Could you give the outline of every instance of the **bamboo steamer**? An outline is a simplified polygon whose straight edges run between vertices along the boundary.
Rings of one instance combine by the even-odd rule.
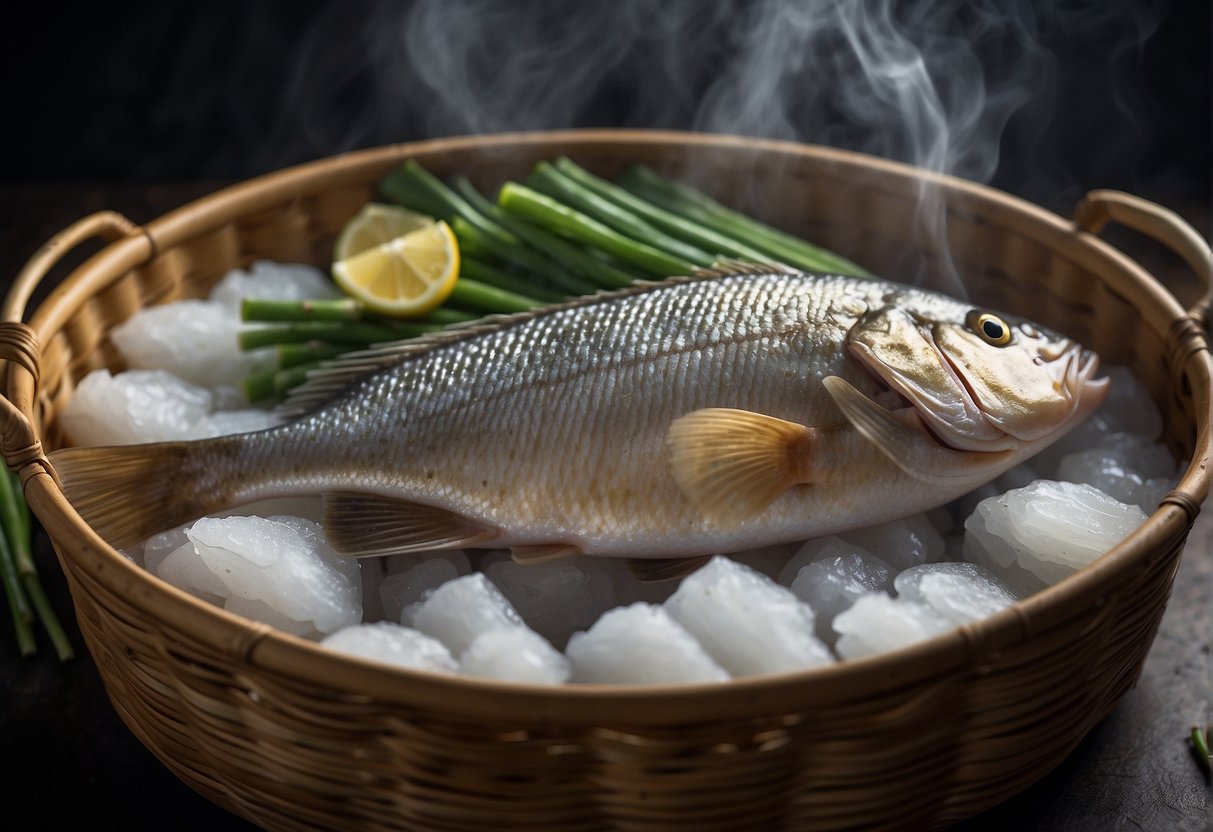
[[[140,227],[109,211],[89,216],[47,243],[17,279],[4,306],[0,353],[9,368],[0,414],[3,453],[58,552],[85,640],[119,716],[182,781],[221,806],[268,829],[485,830],[940,828],[989,808],[1033,783],[1056,765],[1134,684],[1156,631],[1189,530],[1209,489],[1210,361],[1207,339],[1208,296],[1187,311],[1145,269],[1093,235],[1109,220],[1134,227],[1179,252],[1208,287],[1211,267],[1206,243],[1171,212],[1122,193],[1093,192],[1079,205],[1073,222],[992,189],[858,154],[789,143],[668,132],[586,131],[471,137],[398,145],[342,155],[250,180],[187,205]],[[525,175],[534,161],[563,153],[604,176],[635,160],[689,179],[721,198],[892,277],[943,269],[945,252],[911,220],[925,185],[943,202],[947,249],[975,301],[1033,318],[1076,337],[1141,378],[1164,413],[1166,442],[1190,467],[1144,526],[1097,562],[1065,581],[993,617],[897,652],[811,671],[707,685],[541,688],[413,672],[346,657],[202,603],[134,566],[98,537],[68,505],[43,452],[64,442],[57,417],[79,380],[95,367],[122,368],[107,333],[141,307],[205,293],[226,271],[262,258],[327,265],[335,235],[388,170],[410,156],[440,175],[463,170],[483,187]],[[43,275],[67,250],[96,235],[110,241],[30,311],[25,307]]]

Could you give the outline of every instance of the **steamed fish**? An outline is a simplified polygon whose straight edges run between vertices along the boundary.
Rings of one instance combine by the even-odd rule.
[[[1107,392],[1094,353],[1043,327],[927,291],[889,282],[752,267],[732,266],[476,324],[355,354],[318,371],[284,404],[291,421],[270,430],[198,441],[59,450],[50,457],[71,504],[100,535],[118,548],[204,515],[269,497],[323,494],[325,531],[337,552],[355,557],[463,547],[509,547],[519,561],[583,554],[658,559],[687,558],[833,534],[929,509],[971,491],[1059,438],[1099,405]]]

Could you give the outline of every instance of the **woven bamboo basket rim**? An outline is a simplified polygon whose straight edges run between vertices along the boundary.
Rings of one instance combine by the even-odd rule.
[[[907,648],[812,670],[693,685],[571,685],[555,687],[507,683],[396,668],[340,654],[205,603],[157,579],[123,557],[87,526],[66,500],[40,450],[34,424],[36,365],[9,376],[8,397],[21,418],[5,414],[5,459],[19,471],[30,506],[91,577],[141,611],[215,648],[252,672],[259,668],[336,692],[468,718],[521,718],[581,727],[614,723],[640,726],[729,717],[753,717],[839,701],[858,692],[920,682],[946,670],[993,655],[1096,603],[1107,585],[1140,569],[1152,552],[1183,538],[1209,491],[1210,356],[1200,326],[1175,328],[1170,350],[1183,352],[1180,370],[1197,381],[1190,392],[1206,418],[1199,427],[1191,463],[1170,498],[1140,528],[1090,566],[998,614]],[[238,216],[269,209],[348,181],[354,174],[384,172],[407,157],[436,157],[473,151],[492,154],[520,146],[541,146],[572,153],[605,144],[640,148],[674,144],[698,151],[727,150],[757,154],[812,155],[874,189],[893,178],[931,184],[947,197],[949,209],[987,216],[1061,248],[1081,238],[1080,256],[1115,265],[1114,273],[1131,276],[1111,288],[1139,309],[1161,310],[1168,322],[1200,320],[1208,312],[1208,298],[1189,311],[1137,263],[1091,233],[1107,220],[1130,222],[1105,195],[1093,195],[1079,207],[1080,224],[987,186],[852,152],[774,140],[665,131],[586,130],[472,136],[401,144],[349,153],[271,173],[226,188],[139,226],[109,217],[87,229],[115,240],[82,265],[74,275],[119,274],[144,264],[181,241],[220,227]],[[56,287],[29,320],[30,330],[55,333],[78,303],[104,287],[102,280],[68,280]],[[10,290],[3,309],[4,321],[20,321],[44,267],[28,268]],[[1200,241],[1179,252],[1209,284],[1207,247]],[[52,241],[47,259],[53,260],[63,248]]]

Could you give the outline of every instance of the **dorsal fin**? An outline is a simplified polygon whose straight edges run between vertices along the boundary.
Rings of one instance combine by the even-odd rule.
[[[709,267],[702,267],[695,270],[691,276],[697,279],[706,279],[742,275],[785,274],[801,274],[804,270],[799,270],[777,261],[763,262],[755,262],[733,258],[720,257]]]
[[[756,264],[735,260],[719,260],[713,267],[699,269],[685,276],[670,277],[659,281],[638,280],[631,286],[573,298],[563,302],[508,315],[491,315],[465,323],[453,324],[439,331],[414,338],[374,345],[368,349],[358,350],[325,362],[309,373],[306,381],[292,390],[276,411],[284,421],[297,418],[326,403],[357,379],[403,360],[413,359],[436,349],[522,324],[534,319],[569,309],[591,306],[688,282],[748,274],[797,273],[794,269],[778,264]]]

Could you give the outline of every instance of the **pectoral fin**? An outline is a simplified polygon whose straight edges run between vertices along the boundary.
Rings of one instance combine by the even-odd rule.
[[[751,411],[723,408],[708,408],[692,412],[674,421],[666,438],[673,477],[688,499],[707,516],[722,522],[736,522],[754,517],[794,484],[811,481],[810,460],[814,431],[806,426]]]
[[[322,523],[329,541],[338,554],[349,557],[379,556],[441,549],[460,548],[490,541],[497,536],[497,530],[487,528],[455,513],[439,508],[373,494],[349,492],[325,493]]]
[[[981,452],[959,451],[947,448],[930,435],[915,411],[907,410],[896,414],[879,405],[842,378],[832,376],[824,379],[823,384],[849,422],[901,469],[914,478],[929,484],[952,486],[968,481],[976,485],[989,479],[992,473],[1004,468],[1013,451]]]

